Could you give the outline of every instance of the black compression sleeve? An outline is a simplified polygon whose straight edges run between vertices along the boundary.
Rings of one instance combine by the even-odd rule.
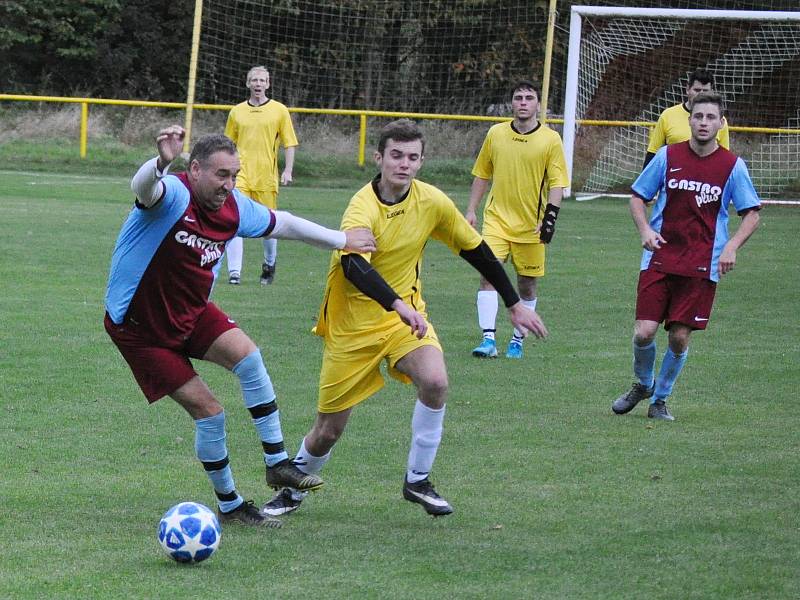
[[[513,285],[509,279],[502,265],[497,259],[484,240],[477,247],[471,250],[463,250],[458,254],[472,265],[495,289],[499,293],[503,300],[506,307],[509,307],[517,303],[520,299]]]
[[[377,302],[387,311],[391,311],[393,302],[400,298],[397,294],[363,256],[355,254],[344,254],[341,258],[341,263],[345,277],[360,291]]]

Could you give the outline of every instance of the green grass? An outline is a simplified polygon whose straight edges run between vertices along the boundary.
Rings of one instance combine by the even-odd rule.
[[[527,343],[523,361],[476,361],[468,352],[478,341],[475,313],[476,273],[437,242],[429,244],[423,277],[431,316],[444,345],[451,383],[445,434],[432,478],[457,512],[436,521],[400,498],[400,488],[408,445],[413,389],[394,382],[357,408],[324,473],[327,484],[276,532],[227,527],[218,554],[197,568],[175,565],[159,550],[155,533],[162,511],[186,498],[214,505],[210,487],[194,457],[192,421],[168,398],[149,408],[102,326],[105,279],[115,238],[131,203],[127,177],[1,172],[0,177],[0,404],[3,414],[0,438],[4,467],[0,492],[0,598],[228,598],[301,597],[336,598],[791,598],[800,596],[797,404],[800,328],[797,316],[800,211],[795,208],[765,206],[761,228],[739,254],[737,269],[721,283],[709,330],[693,337],[690,358],[670,402],[676,423],[648,422],[641,408],[622,418],[611,415],[610,402],[630,384],[633,305],[639,247],[624,201],[567,202],[561,213],[540,292],[540,311],[552,334],[546,342]],[[287,442],[293,450],[314,418],[321,345],[310,333],[322,290],[329,254],[295,242],[281,242],[277,283],[265,289],[258,285],[259,242],[247,242],[243,286],[219,285],[214,298],[261,347],[277,390]],[[239,489],[262,504],[267,498],[259,445],[231,375],[211,364],[197,367],[227,408],[229,449]],[[351,191],[294,187],[282,192],[281,206],[329,225],[336,225]],[[463,208],[469,192],[444,185]],[[499,339],[508,340],[509,324],[500,321]]]

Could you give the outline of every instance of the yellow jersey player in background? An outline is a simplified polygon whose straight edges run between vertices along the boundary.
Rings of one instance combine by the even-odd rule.
[[[264,66],[255,66],[248,71],[246,85],[250,92],[250,99],[235,106],[229,114],[224,134],[235,142],[241,162],[241,170],[238,175],[236,187],[246,195],[273,210],[277,208],[278,185],[278,147],[284,145],[285,165],[279,181],[284,186],[291,183],[296,147],[298,143],[289,111],[285,105],[267,97],[266,93],[270,86],[270,74]],[[226,253],[230,284],[240,284],[243,255],[243,239],[237,236],[227,244]],[[277,240],[264,238],[264,258],[260,280],[262,285],[271,284],[275,275],[277,252]]]
[[[467,261],[498,289],[506,304],[513,326],[541,337],[548,333],[536,312],[524,306],[501,264],[443,191],[414,179],[423,162],[424,138],[416,124],[405,118],[388,124],[382,131],[375,158],[380,173],[353,196],[342,218],[342,229],[368,228],[375,234],[377,250],[368,254],[334,252],[315,333],[325,338],[317,417],[293,461],[297,468],[308,474],[319,473],[344,430],[353,408],[385,385],[379,366],[386,359],[389,374],[401,381],[415,384],[417,397],[411,421],[411,444],[402,491],[404,499],[420,504],[427,513],[437,516],[452,513],[451,505],[437,493],[428,477],[442,436],[448,378],[440,342],[427,317],[420,276],[424,248],[430,239],[438,240]],[[297,509],[305,493],[286,488],[262,508],[265,514],[278,515]]]
[[[701,92],[709,92],[713,90],[714,84],[714,77],[709,71],[699,68],[689,74],[686,92],[686,100],[682,103],[666,109],[660,115],[656,125],[651,131],[643,168],[649,163],[662,146],[687,141],[691,138],[690,117],[689,107],[694,97]],[[717,143],[728,151],[730,148],[730,136],[727,120],[723,117],[722,126],[717,135]]]
[[[516,271],[519,293],[525,305],[535,311],[537,300],[537,280],[545,274],[545,245],[551,242],[564,190],[569,184],[561,139],[558,134],[538,121],[539,89],[530,81],[521,81],[513,87],[511,104],[513,120],[492,126],[486,136],[472,172],[474,176],[466,218],[474,227],[477,223],[476,212],[492,180],[492,185],[483,214],[483,238],[500,261],[506,262],[510,255]],[[497,356],[495,336],[498,302],[495,288],[485,278],[481,278],[477,298],[478,323],[483,333],[483,341],[472,352],[475,357],[492,358]],[[507,348],[506,357],[518,359],[523,357],[523,332],[516,327]]]

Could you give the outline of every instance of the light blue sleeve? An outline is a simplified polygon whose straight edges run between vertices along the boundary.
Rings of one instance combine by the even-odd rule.
[[[186,209],[190,200],[189,192],[177,177],[169,175],[162,179],[165,191],[160,201],[151,208],[133,208],[122,227],[113,252],[105,303],[106,308],[113,322],[118,324],[122,322],[134,294],[150,262],[170,230]]]
[[[237,236],[249,238],[263,237],[271,232],[275,224],[275,217],[270,209],[252,200],[243,194],[238,190],[234,189],[234,194],[237,204],[240,218]]]
[[[632,192],[638,196],[648,201],[654,197],[658,191],[663,185],[665,180],[667,159],[666,158],[667,146],[662,146],[645,168],[636,180],[631,187]]]
[[[760,200],[755,190],[746,165],[741,158],[738,157],[727,184],[727,188],[735,208],[739,212],[753,207],[760,206]]]

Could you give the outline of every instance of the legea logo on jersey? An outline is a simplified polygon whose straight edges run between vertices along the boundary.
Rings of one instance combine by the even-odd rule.
[[[675,189],[701,192],[694,197],[698,207],[710,203],[719,201],[722,190],[719,186],[693,180],[670,178],[667,183],[668,188]]]
[[[191,248],[197,248],[203,250],[200,265],[204,266],[215,261],[219,260],[224,252],[225,246],[225,242],[216,242],[181,230],[175,233],[175,239],[178,243],[186,245]]]

